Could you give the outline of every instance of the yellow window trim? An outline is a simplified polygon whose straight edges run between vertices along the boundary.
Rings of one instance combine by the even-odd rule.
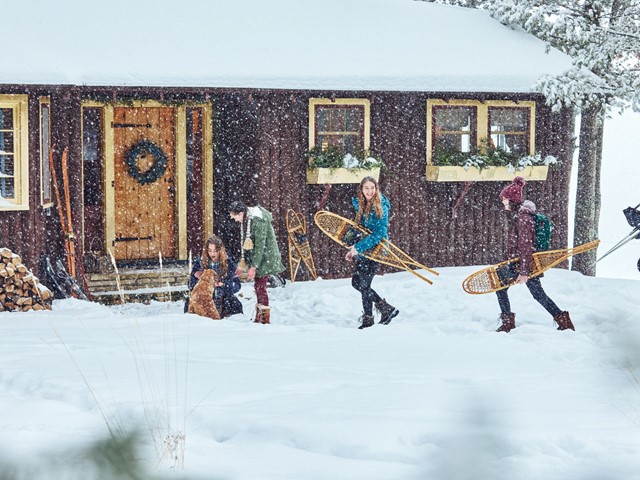
[[[432,106],[470,106],[476,108],[476,137],[478,144],[487,137],[489,116],[488,113],[490,107],[507,107],[526,108],[530,110],[529,139],[529,155],[535,155],[535,126],[536,114],[534,101],[485,100],[485,101],[466,99],[447,100],[439,99],[428,99],[426,106],[426,151],[427,165],[432,165],[432,150],[433,144],[432,131],[433,127]]]
[[[14,113],[14,120],[13,131],[15,132],[14,147],[14,199],[4,199],[7,201],[13,203],[13,205],[7,206],[0,205],[0,211],[22,211],[29,210],[29,166],[28,143],[29,134],[28,129],[28,95],[24,94],[0,94],[0,108],[11,108]]]
[[[334,99],[328,98],[309,98],[309,149],[315,148],[315,110],[317,106],[328,105],[360,106],[364,107],[364,120],[363,143],[364,149],[368,151],[370,147],[370,102],[368,99],[356,98],[338,98]]]

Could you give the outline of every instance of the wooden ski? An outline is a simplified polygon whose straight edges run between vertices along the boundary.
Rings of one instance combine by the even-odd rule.
[[[68,148],[63,149],[61,165],[63,186],[64,194],[64,205],[59,191],[57,172],[54,161],[53,146],[52,146],[49,153],[49,162],[59,218],[64,238],[64,244],[67,270],[70,280],[77,284],[76,257],[76,244],[77,238],[74,232],[71,208],[69,176],[68,173]],[[81,291],[80,287],[69,290],[74,297],[84,299],[88,298]],[[82,275],[85,289],[90,297],[88,285],[84,273],[83,265],[81,267]],[[77,292],[80,290],[81,295]]]

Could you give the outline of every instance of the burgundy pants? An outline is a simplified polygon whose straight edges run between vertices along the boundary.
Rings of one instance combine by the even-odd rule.
[[[257,303],[265,306],[269,306],[269,300],[267,292],[267,285],[269,277],[270,276],[266,275],[261,277],[255,277],[254,283],[254,287],[257,299]]]

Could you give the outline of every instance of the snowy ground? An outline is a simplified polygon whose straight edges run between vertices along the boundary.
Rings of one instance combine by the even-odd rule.
[[[640,479],[640,369],[638,309],[640,302],[640,281],[586,277],[563,270],[551,270],[542,284],[561,307],[570,311],[578,331],[557,332],[549,317],[522,286],[510,290],[518,328],[509,334],[494,333],[498,311],[495,295],[469,296],[459,286],[474,267],[442,268],[432,287],[405,272],[375,277],[374,286],[402,312],[390,325],[356,330],[360,299],[348,279],[299,282],[272,290],[273,325],[253,325],[246,314],[217,322],[183,313],[180,303],[107,307],[74,300],[56,301],[50,313],[0,314],[1,355],[0,386],[0,464],[32,464],[40,452],[70,459],[69,452],[114,432],[115,436],[138,426],[144,435],[142,461],[153,473],[188,479],[493,479]],[[185,433],[183,465],[162,457],[161,440],[167,435]],[[68,460],[40,477],[34,474],[6,478],[57,479],[74,463]],[[250,284],[242,289],[247,314],[255,303]]]

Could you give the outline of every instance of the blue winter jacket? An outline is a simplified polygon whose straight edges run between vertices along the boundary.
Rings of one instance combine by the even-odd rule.
[[[362,215],[362,218],[355,220],[360,224],[371,231],[371,234],[355,244],[354,246],[358,254],[362,253],[371,249],[378,245],[384,239],[388,239],[388,230],[390,203],[388,199],[383,195],[381,195],[382,217],[378,218],[374,209],[372,209],[368,216]],[[357,215],[359,204],[358,198],[353,198],[352,203]]]

